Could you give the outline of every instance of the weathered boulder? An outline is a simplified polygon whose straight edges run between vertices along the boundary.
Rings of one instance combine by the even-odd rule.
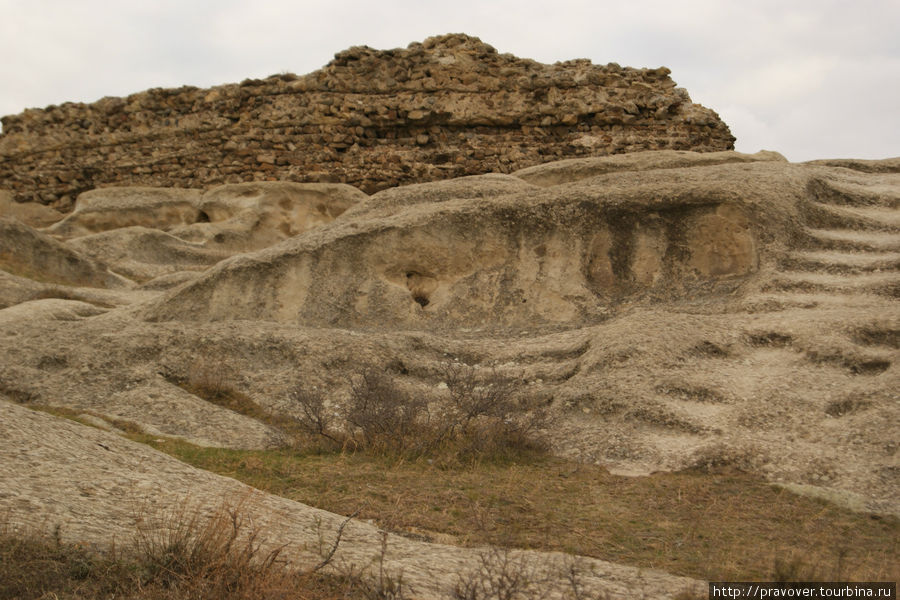
[[[197,225],[175,229],[174,234],[187,239],[211,243],[234,250],[243,251],[264,248],[317,226],[330,222],[350,207],[366,199],[367,195],[354,187],[344,184],[329,184],[278,182],[257,182],[219,186],[205,193],[199,203],[200,221]]]
[[[11,193],[0,190],[0,217],[11,217],[31,227],[36,228],[46,227],[62,219],[65,215],[54,209],[43,205],[32,202],[15,202]]]
[[[45,282],[81,286],[104,287],[127,287],[131,282],[109,271],[107,266],[88,257],[44,233],[37,231],[10,217],[0,217],[0,269],[20,276]]]
[[[341,184],[301,184],[286,182],[262,182],[220,186],[205,193],[195,190],[160,188],[102,188],[79,196],[75,210],[64,219],[46,230],[60,237],[73,237],[68,245],[95,259],[104,261],[120,273],[141,282],[182,271],[203,270],[235,253],[260,249],[332,220],[349,207],[368,197],[354,187]]]
[[[167,231],[175,226],[195,223],[200,220],[199,200],[202,190],[142,187],[109,187],[89,191],[79,195],[74,211],[59,222],[48,228],[48,232],[59,236],[76,237],[109,230],[138,225]]]
[[[546,163],[514,172],[514,176],[533,184],[544,187],[575,181],[593,176],[622,171],[637,171],[723,164],[753,162],[770,160],[774,161],[787,162],[785,158],[776,152],[764,151],[751,155],[730,151],[699,153],[684,151],[661,150],[661,151],[565,160]]]

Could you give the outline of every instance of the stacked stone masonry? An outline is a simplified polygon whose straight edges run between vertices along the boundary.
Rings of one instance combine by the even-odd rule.
[[[92,104],[67,103],[3,118],[0,139],[0,188],[12,191],[18,201],[37,201],[67,210],[84,190],[111,185],[138,185],[204,188],[228,182],[263,180],[348,183],[369,192],[393,186],[489,172],[507,172],[561,158],[661,149],[708,151],[733,149],[734,136],[713,111],[692,103],[687,93],[674,84],[667,68],[641,69],[594,65],[586,59],[548,65],[498,52],[476,38],[452,33],[411,44],[408,48],[382,51],[358,46],[339,53],[324,69],[302,76],[287,74],[211,88],[152,89],[123,98],[105,98]]]

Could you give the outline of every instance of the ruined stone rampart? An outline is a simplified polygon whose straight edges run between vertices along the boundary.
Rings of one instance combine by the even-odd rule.
[[[548,65],[499,53],[476,38],[454,34],[431,38],[403,49],[382,51],[358,46],[339,53],[325,68],[301,77],[288,74],[212,88],[153,89],[123,98],[105,98],[92,104],[67,103],[3,118],[0,139],[0,188],[11,190],[18,201],[33,200],[67,209],[80,192],[107,185],[169,186],[202,188],[222,183],[259,180],[347,182],[368,192],[396,185],[491,172],[508,172],[560,158],[660,149],[709,151],[733,149],[733,135],[713,111],[692,103],[686,91],[676,88],[666,68],[636,69],[577,60]]]

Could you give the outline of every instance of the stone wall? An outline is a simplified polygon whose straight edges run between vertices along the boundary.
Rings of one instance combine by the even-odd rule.
[[[81,191],[109,185],[169,186],[203,188],[223,183],[259,180],[348,183],[370,192],[392,186],[490,172],[507,172],[561,158],[661,149],[708,151],[732,149],[734,138],[716,113],[696,104],[672,81],[666,68],[636,69],[577,60],[548,65],[498,52],[476,38],[454,33],[411,44],[408,48],[382,51],[358,46],[339,53],[325,68],[301,77],[289,74],[211,88],[152,89],[123,98],[105,98],[92,104],[67,103],[3,118],[0,139],[0,187],[11,191],[19,201],[33,200],[67,210]]]

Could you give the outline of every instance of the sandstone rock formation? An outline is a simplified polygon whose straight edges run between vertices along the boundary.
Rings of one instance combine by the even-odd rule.
[[[69,216],[38,231],[6,215],[0,290],[0,404],[4,439],[39,439],[28,453],[4,444],[0,506],[22,524],[54,519],[80,537],[102,520],[127,529],[126,516],[109,511],[126,483],[140,489],[152,478],[176,494],[195,494],[209,508],[214,491],[241,487],[191,470],[114,437],[25,411],[29,405],[61,406],[113,431],[125,421],[152,435],[180,437],[207,446],[262,448],[280,443],[279,432],[252,418],[203,401],[181,386],[202,357],[213,362],[256,403],[275,413],[298,414],[287,393],[300,377],[339,402],[347,395],[348,372],[365,364],[389,371],[423,398],[442,401],[442,368],[449,360],[498,370],[522,381],[526,396],[549,407],[557,419],[551,434],[554,453],[628,474],[727,464],[861,510],[899,514],[897,456],[900,258],[900,175],[875,162],[862,169],[787,162],[777,154],[656,152],[555,162],[506,175],[491,174],[389,189],[370,196],[343,185],[276,183],[229,184],[204,193],[174,189],[110,188],[83,194]],[[473,553],[397,540],[397,563],[411,576],[436,561],[460,567]],[[264,496],[259,519],[290,513],[311,520],[311,508]],[[86,457],[93,438],[114,449],[121,472]],[[347,554],[372,552],[375,536],[360,529]],[[660,580],[645,593],[673,593],[673,580]],[[298,520],[286,533],[294,540],[309,537]],[[54,491],[102,482],[61,499]],[[68,454],[79,457],[79,470],[59,466]],[[639,585],[627,572],[622,585]],[[97,529],[96,543],[110,541]],[[150,471],[134,471],[134,459]]]
[[[94,261],[68,246],[45,234],[28,227],[12,217],[0,216],[0,268],[9,273],[40,281],[45,281],[71,285],[82,285],[94,287],[126,287],[129,281],[110,272],[106,266]]]
[[[548,65],[499,53],[476,38],[445,34],[402,49],[381,51],[359,46],[339,53],[325,68],[304,76],[282,75],[212,88],[155,89],[122,98],[106,98],[90,105],[68,103],[3,118],[0,139],[0,188],[12,191],[18,201],[33,200],[67,209],[81,192],[108,185],[203,188],[226,183],[266,180],[348,183],[367,192],[403,184],[494,172],[504,173],[560,158],[664,149],[710,151],[733,149],[733,136],[714,112],[692,103],[684,89],[676,88],[667,68],[639,69],[593,65],[586,59]]]
[[[344,519],[195,469],[116,434],[124,428],[214,447],[262,449],[285,443],[278,427],[202,399],[183,383],[208,366],[271,414],[297,416],[302,410],[289,394],[299,381],[323,391],[330,407],[347,401],[352,371],[368,365],[391,374],[403,388],[436,405],[447,400],[446,365],[455,362],[515,379],[524,400],[543,406],[555,417],[548,435],[555,454],[627,475],[730,465],[784,486],[859,510],[900,516],[897,427],[900,417],[900,169],[897,161],[832,160],[793,165],[773,151],[747,155],[725,150],[732,138],[713,114],[688,102],[662,71],[639,71],[578,61],[548,66],[500,55],[471,37],[445,36],[399,51],[351,48],[320,72],[205,90],[154,91],[86,106],[66,105],[5,120],[0,146],[0,182],[17,196],[72,209],[68,214],[0,192],[0,491],[0,516],[16,527],[54,528],[66,539],[108,547],[134,528],[134,505],[149,501],[161,515],[190,503],[206,515],[226,497],[252,498],[253,521],[267,526],[266,545],[290,544],[284,555],[300,566],[316,560],[317,523],[331,531]],[[390,535],[386,560],[424,598],[446,598],[458,572],[477,561],[477,551]],[[588,559],[590,593],[667,599],[698,582]],[[340,550],[341,559],[365,566],[381,547],[381,533],[371,524],[352,522]],[[553,569],[562,556],[515,551],[531,564]],[[92,427],[30,409],[54,407]]]
[[[672,168],[617,172],[546,189],[530,186],[513,177],[477,176],[446,183],[421,184],[378,193],[332,225],[289,240],[262,253],[227,262],[148,310],[148,318],[206,320],[257,318],[317,326],[435,329],[444,327],[540,329],[544,324],[568,327],[605,320],[620,303],[642,296],[670,300],[685,296],[700,297],[731,288],[759,270],[760,246],[781,241],[798,213],[788,198],[800,198],[806,178],[782,162],[720,166],[688,171]],[[570,168],[581,178],[581,164],[555,166],[556,178]],[[653,155],[663,163],[676,157],[664,152]],[[600,170],[610,160],[592,159]]]
[[[342,395],[347,364],[399,364],[425,396],[437,394],[439,364],[450,356],[471,364],[506,364],[566,416],[570,433],[556,438],[557,451],[627,471],[679,468],[716,453],[756,456],[747,463],[768,477],[866,493],[869,507],[896,511],[896,479],[890,476],[895,449],[886,437],[895,414],[898,269],[897,175],[788,163],[776,155],[703,154],[664,152],[553,163],[512,175],[489,175],[389,189],[369,197],[345,187],[290,184],[226,186],[201,195],[173,190],[115,189],[86,194],[70,216],[41,233],[11,220],[5,225],[21,237],[4,278],[7,335],[16,340],[0,363],[2,380],[12,395],[128,419],[160,433],[213,443],[209,416],[198,417],[194,400],[172,382],[184,378],[195,356],[212,354],[228,364],[241,388],[270,409],[291,411],[285,395],[297,369]],[[94,266],[72,283],[28,253],[69,264]],[[799,420],[818,433],[783,454],[778,440],[792,436]],[[161,405],[178,406],[179,419],[159,418]],[[239,437],[251,445],[270,443],[249,431]],[[838,418],[831,414],[844,405],[866,407]],[[291,233],[342,212],[338,217],[290,238]],[[875,426],[862,446],[850,441]],[[267,242],[267,249],[226,258]],[[42,263],[26,272],[10,266]],[[205,209],[209,222],[191,223]],[[114,229],[83,235],[91,227]]]

